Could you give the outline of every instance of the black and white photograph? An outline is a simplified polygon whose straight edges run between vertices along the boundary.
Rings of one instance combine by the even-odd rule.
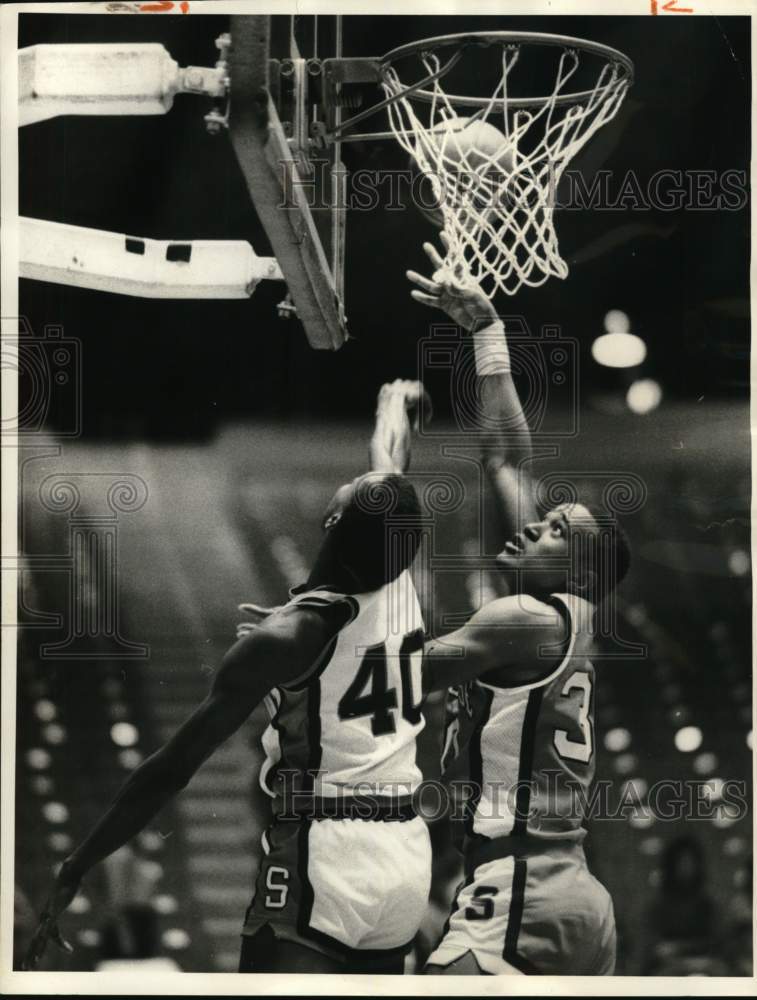
[[[460,4],[197,0],[4,4],[0,10],[2,497],[2,811],[0,989],[6,994],[237,995],[395,994],[754,995],[751,320],[752,0],[505,0]]]

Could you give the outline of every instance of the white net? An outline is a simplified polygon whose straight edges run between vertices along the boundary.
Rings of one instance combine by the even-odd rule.
[[[491,97],[469,117],[462,117],[461,101],[446,95],[439,77],[430,84],[429,96],[422,101],[400,80],[394,65],[384,66],[383,85],[386,96],[399,98],[387,107],[392,131],[419,169],[433,193],[434,213],[450,242],[444,268],[476,281],[491,298],[498,289],[512,296],[523,286],[537,287],[553,276],[565,278],[569,269],[560,254],[553,218],[556,188],[567,164],[598,130],[616,115],[629,87],[629,78],[615,62],[605,60],[592,87],[573,100],[560,100],[579,66],[579,51],[572,49],[561,50],[554,91],[533,107],[512,106],[508,92],[509,77],[520,56],[520,46],[501,45],[502,71],[500,81]],[[435,51],[418,55],[427,75],[440,74],[442,63]]]

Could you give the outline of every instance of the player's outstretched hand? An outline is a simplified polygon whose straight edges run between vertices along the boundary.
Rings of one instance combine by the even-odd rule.
[[[21,968],[26,971],[36,969],[46,950],[48,942],[52,941],[57,947],[67,953],[71,953],[73,949],[70,943],[64,939],[58,926],[58,919],[70,904],[78,892],[79,880],[71,877],[64,862],[56,879],[53,890],[41,914],[39,923],[25,955]]]
[[[266,607],[251,603],[243,603],[238,605],[238,610],[247,615],[251,620],[238,623],[236,629],[236,635],[237,639],[241,639],[251,632],[256,626],[261,624],[265,619],[278,609],[278,606],[270,607]]]
[[[396,379],[392,382],[382,385],[378,397],[376,415],[381,416],[387,413],[395,403],[402,405],[414,430],[418,431],[420,424],[420,416],[422,411],[427,423],[432,419],[432,404],[430,396],[420,381],[414,380]]]
[[[407,278],[418,287],[411,290],[411,296],[417,301],[428,306],[441,309],[458,325],[469,331],[495,322],[499,318],[492,303],[477,284],[454,275],[445,267],[444,262],[436,248],[430,243],[424,243],[424,249],[434,269],[431,280],[412,270],[407,272]],[[448,244],[446,235],[441,232],[440,237],[446,249]]]

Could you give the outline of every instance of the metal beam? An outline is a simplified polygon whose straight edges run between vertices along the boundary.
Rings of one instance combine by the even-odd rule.
[[[149,298],[238,299],[250,297],[261,280],[285,280],[275,259],[258,257],[249,243],[242,241],[174,241],[154,240],[29,218],[19,218],[20,277],[120,294]]]
[[[135,44],[114,43],[110,44],[87,44],[35,45],[18,51],[19,90],[19,124],[23,126],[63,115],[160,115],[169,112],[176,93],[193,93],[219,98],[225,94],[223,74],[220,68],[196,67],[180,68],[161,43]]]
[[[230,136],[255,209],[268,234],[274,254],[282,269],[298,316],[313,347],[320,349],[338,349],[347,337],[343,305],[335,290],[333,279],[307,200],[306,190],[315,190],[299,172],[268,90],[269,23],[268,17],[247,15],[231,17],[231,47],[229,55],[230,95]]]

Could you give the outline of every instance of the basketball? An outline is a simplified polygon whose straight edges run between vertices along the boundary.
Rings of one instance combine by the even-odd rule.
[[[463,169],[472,170],[484,175],[493,172],[511,173],[514,166],[513,147],[504,134],[495,126],[484,120],[471,120],[466,117],[456,117],[438,123],[431,131],[437,145],[446,165],[459,164]]]
[[[452,117],[436,123],[428,132],[434,148],[423,150],[438,176],[459,174],[463,176],[475,174],[479,177],[508,175],[514,170],[514,151],[506,136],[495,126],[484,120],[472,120],[467,117]],[[443,225],[443,216],[434,192],[432,180],[421,171],[415,158],[411,157],[410,164],[413,180],[414,201],[419,210],[438,227]],[[479,188],[479,183],[468,181],[467,184]],[[461,179],[461,184],[465,187],[466,181]]]

